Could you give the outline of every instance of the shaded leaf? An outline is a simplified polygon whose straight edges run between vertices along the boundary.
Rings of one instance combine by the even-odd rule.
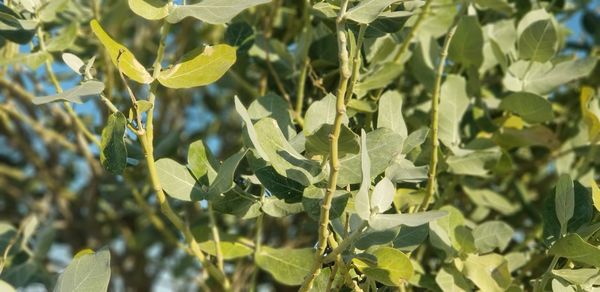
[[[382,230],[396,227],[402,225],[413,227],[419,226],[441,218],[448,215],[448,212],[441,210],[443,211],[429,211],[410,214],[377,214],[372,216],[369,220],[369,226],[377,230]]]
[[[532,123],[536,123],[548,121],[553,119],[554,115],[553,114],[551,102],[540,96],[532,93],[524,92],[516,92],[518,93],[513,93],[503,99],[498,108],[510,111],[519,115],[526,121]]]
[[[441,88],[439,111],[439,137],[440,141],[450,148],[458,147],[461,141],[460,136],[460,130],[459,126],[463,116],[468,108],[469,102],[469,98],[466,91],[466,81],[462,76],[456,75],[448,75]]]
[[[555,244],[549,249],[548,254],[567,258],[573,261],[590,265],[597,267],[600,267],[600,249],[586,242],[577,234],[569,234],[564,237],[557,240]]]
[[[456,62],[463,64],[465,67],[474,66],[479,68],[483,62],[483,46],[484,42],[482,29],[476,16],[463,16],[458,23],[455,35],[452,39],[448,51],[449,58]]]
[[[288,285],[300,285],[303,281],[305,276],[309,273],[314,260],[314,251],[310,248],[299,249],[283,248],[277,249],[266,246],[264,246],[256,253],[255,258],[256,264],[262,269],[269,273],[279,282]]]
[[[353,7],[346,12],[346,18],[354,21],[359,23],[368,24],[372,22],[380,16],[384,9],[395,2],[399,2],[401,0],[363,0],[357,5]]]
[[[481,256],[469,254],[465,260],[462,272],[483,291],[504,291],[508,288],[512,281],[506,260],[501,255],[495,254],[490,254]]]
[[[479,225],[473,230],[473,234],[475,246],[479,252],[484,253],[490,252],[497,248],[502,252],[508,245],[511,239],[513,234],[513,230],[511,226],[501,221],[488,221]]]
[[[562,231],[563,229],[566,233],[568,221],[573,217],[574,211],[575,198],[573,182],[571,178],[568,174],[562,174],[559,179],[556,185],[555,200],[555,210],[557,218],[560,224]]]
[[[102,131],[101,142],[100,162],[106,170],[114,174],[120,174],[124,171],[127,164],[127,150],[124,139],[127,121],[124,115],[120,112],[112,113],[107,120],[107,124]]]
[[[86,81],[76,87],[55,95],[50,96],[38,97],[32,100],[32,104],[33,103],[37,105],[44,104],[57,101],[65,101],[77,103],[83,103],[82,98],[97,96],[104,90],[105,86],[103,82],[91,80],[92,81]]]

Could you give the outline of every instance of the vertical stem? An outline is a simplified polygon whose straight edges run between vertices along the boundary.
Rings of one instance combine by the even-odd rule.
[[[436,177],[438,158],[439,141],[438,137],[439,119],[439,107],[441,87],[445,65],[447,58],[449,46],[458,26],[459,13],[455,19],[454,23],[446,35],[440,57],[439,63],[436,70],[436,75],[434,87],[432,95],[431,106],[431,135],[430,137],[432,150],[428,174],[428,181],[424,198],[418,210],[423,211],[427,209],[431,199],[434,194],[436,186]]]
[[[215,243],[215,247],[217,262],[217,266],[224,274],[224,265],[223,256],[220,244],[220,237],[215,218],[214,213],[212,206],[212,202],[208,201],[208,212],[211,230],[212,236]]]
[[[333,129],[330,135],[331,140],[329,157],[330,173],[328,181],[328,187],[324,198],[322,202],[319,223],[319,237],[317,247],[315,254],[315,263],[311,272],[305,279],[299,291],[307,291],[311,289],[315,278],[320,274],[323,258],[323,254],[327,245],[327,239],[329,235],[329,216],[333,195],[337,187],[337,181],[340,167],[340,163],[338,157],[338,143],[341,130],[342,120],[346,112],[345,101],[346,92],[351,73],[349,66],[349,57],[347,47],[347,39],[345,21],[345,15],[349,0],[342,0],[339,13],[336,22],[336,31],[338,43],[338,52],[340,77],[338,87],[336,99],[336,115],[334,121]]]
[[[360,73],[360,68],[362,63],[361,54],[361,49],[363,44],[364,38],[365,33],[367,26],[366,24],[361,24],[359,29],[359,33],[356,42],[356,48],[354,53],[352,57],[352,73],[348,89],[345,96],[345,99],[348,100],[351,98],[352,94]]]
[[[408,33],[404,40],[400,49],[394,58],[394,62],[399,63],[402,59],[417,31],[429,13],[433,0],[427,0],[424,5],[417,19]]]

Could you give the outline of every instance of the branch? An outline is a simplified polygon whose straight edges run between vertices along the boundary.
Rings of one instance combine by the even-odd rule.
[[[436,177],[438,158],[439,141],[438,137],[439,119],[439,106],[442,81],[450,43],[456,31],[458,25],[458,21],[462,12],[459,12],[456,17],[452,26],[446,35],[440,57],[439,63],[436,69],[435,81],[431,103],[431,135],[430,137],[432,150],[428,173],[428,181],[425,195],[421,204],[418,209],[419,211],[423,211],[427,209],[431,199],[435,193],[436,183]],[[466,6],[462,6],[464,11]]]
[[[333,195],[337,187],[337,181],[340,167],[340,163],[338,157],[338,145],[342,122],[344,116],[346,112],[345,103],[345,97],[351,73],[349,66],[349,57],[347,47],[347,39],[345,21],[345,15],[349,0],[343,0],[340,6],[340,10],[336,22],[336,31],[338,43],[338,52],[340,77],[338,87],[336,101],[336,115],[334,121],[333,129],[330,135],[330,172],[327,191],[321,205],[319,225],[319,236],[317,248],[315,254],[315,262],[310,272],[304,281],[299,291],[307,291],[311,289],[315,278],[319,275],[324,258],[323,254],[327,245],[327,239],[329,235],[329,217]]]

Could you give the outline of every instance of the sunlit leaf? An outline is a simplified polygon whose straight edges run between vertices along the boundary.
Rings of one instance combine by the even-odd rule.
[[[105,87],[103,82],[97,81],[86,81],[76,87],[55,95],[50,96],[38,97],[32,100],[32,103],[39,105],[53,102],[58,101],[65,101],[77,103],[83,103],[82,98],[97,96],[103,91]]]
[[[578,234],[569,234],[564,237],[559,239],[549,250],[549,254],[561,257],[564,257],[576,262],[587,264],[597,267],[600,267],[600,249],[586,242]]]
[[[93,32],[108,52],[114,65],[119,67],[126,76],[139,83],[148,84],[154,80],[152,76],[147,72],[145,68],[126,47],[115,41],[106,33],[97,20],[93,19],[90,23]]]
[[[88,291],[107,291],[110,279],[111,272],[110,267],[110,253],[108,249],[103,249],[94,253],[88,253],[75,258],[67,267],[63,273],[59,277],[54,288],[54,292]]]
[[[596,114],[589,109],[589,105],[594,96],[594,90],[590,87],[585,86],[581,88],[580,99],[580,106],[583,120],[587,126],[588,137],[589,141],[593,142],[597,140],[600,133],[600,120]]]
[[[283,248],[277,249],[266,246],[263,246],[256,254],[255,258],[257,266],[269,273],[279,282],[288,285],[299,285],[303,282],[304,278],[309,272],[313,264],[314,256],[314,251],[310,248],[299,249]]]
[[[223,24],[229,22],[231,19],[244,10],[251,7],[262,4],[268,3],[272,0],[204,0],[198,3],[187,5],[180,5],[171,10],[166,20],[171,23],[176,23],[187,17],[192,17],[210,24]]]
[[[375,256],[377,260],[376,264],[356,258],[353,259],[353,263],[359,270],[370,278],[376,281],[389,286],[401,286],[405,280],[406,281],[412,277],[413,273],[413,267],[408,256],[396,249],[388,247],[381,247],[369,253]]]
[[[172,159],[164,158],[156,161],[155,163],[157,170],[157,174],[164,191],[170,196],[176,199],[186,201],[193,201],[201,199],[201,196],[203,192],[201,187],[194,177],[192,175],[187,167],[178,163]]]
[[[164,0],[128,0],[128,3],[131,10],[138,15],[150,20],[158,20],[166,17],[169,13],[169,9],[168,2]]]
[[[207,46],[202,50],[195,50],[185,55],[181,61],[165,71],[161,71],[158,77],[158,81],[163,85],[170,88],[188,88],[202,86],[210,84],[216,81],[222,77],[236,61],[236,55],[235,48],[222,44],[214,46]]]

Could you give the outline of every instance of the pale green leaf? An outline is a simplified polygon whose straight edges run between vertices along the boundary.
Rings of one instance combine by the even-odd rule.
[[[236,52],[235,48],[224,44],[213,46],[206,46],[202,51],[195,50],[184,56],[181,62],[166,70],[161,72],[158,76],[158,81],[163,85],[170,88],[189,88],[207,85],[217,81],[223,76],[236,61]]]
[[[241,102],[237,96],[235,96],[234,101],[236,110],[242,119],[246,127],[245,128],[248,136],[252,144],[256,150],[259,156],[266,161],[269,161],[269,156],[262,147],[256,130],[250,116],[248,112]]]
[[[401,94],[397,91],[386,91],[380,98],[378,107],[379,107],[377,122],[377,127],[383,127],[388,128],[404,137],[408,137],[407,129],[402,113],[403,98]]]
[[[562,174],[559,179],[556,185],[555,200],[555,211],[562,230],[566,232],[567,228],[568,221],[573,217],[575,204],[575,200],[574,187],[573,182],[569,174]],[[562,231],[561,234],[565,234]]]
[[[359,217],[364,220],[368,220],[371,214],[371,208],[369,194],[369,190],[371,186],[370,158],[368,154],[368,146],[366,142],[367,136],[363,128],[361,135],[361,149],[360,156],[361,184],[359,189],[355,196],[354,200],[354,204],[355,210]]]
[[[266,214],[273,217],[279,218],[300,213],[300,212],[305,211],[301,202],[288,203],[283,200],[279,199],[275,197],[266,197],[262,203],[261,210]]]
[[[305,115],[304,125],[303,129],[305,136],[309,136],[319,129],[323,124],[328,124],[333,125],[336,113],[336,97],[332,94],[328,94],[320,100],[312,103],[308,109]],[[348,123],[348,118],[344,116],[343,121],[344,125]]]
[[[100,162],[106,170],[114,174],[122,174],[127,164],[127,149],[124,141],[124,137],[127,123],[125,116],[120,112],[112,113],[107,120],[107,124],[102,131],[101,142]]]
[[[325,189],[312,186],[308,186],[304,191],[302,195],[302,204],[305,210],[310,217],[316,221],[319,221],[320,216],[322,201],[325,196]],[[329,215],[330,219],[334,219],[339,217],[342,215],[346,208],[350,194],[345,191],[339,190],[334,193],[332,201]]]
[[[51,39],[47,44],[46,49],[51,52],[56,52],[63,51],[70,48],[74,43],[77,37],[77,33],[80,25],[76,22],[72,22],[60,31],[57,36]]]
[[[466,91],[466,81],[462,76],[456,75],[448,75],[442,86],[441,91],[439,110],[439,137],[440,141],[450,148],[458,147],[461,141],[460,131],[459,126],[463,116],[468,108],[469,102],[469,98]]]
[[[75,258],[67,267],[63,273],[59,277],[54,288],[54,292],[90,291],[99,292],[107,291],[110,279],[111,272],[110,267],[110,253],[108,249],[102,249],[95,253],[86,254]]]
[[[487,189],[474,189],[463,185],[463,190],[471,200],[477,205],[495,210],[502,214],[506,215],[510,215],[516,212],[519,208],[518,206],[511,202],[505,197],[491,190]]]
[[[374,188],[371,197],[371,202],[370,204],[371,208],[371,212],[377,214],[382,213],[386,211],[390,208],[393,201],[396,190],[395,185],[387,178],[385,177],[377,183]]]
[[[164,158],[156,161],[155,163],[157,170],[157,174],[164,191],[170,196],[176,199],[186,201],[195,201],[199,200],[203,190],[196,180],[192,175],[186,166],[182,165],[172,159]]]
[[[448,55],[450,59],[462,64],[466,67],[473,66],[479,68],[483,62],[483,46],[484,42],[482,29],[476,16],[465,16],[460,19],[454,36],[451,41],[448,51]]]
[[[0,291],[9,292],[16,292],[16,290],[13,286],[6,282],[2,280],[0,280]]]
[[[216,177],[220,166],[218,161],[214,158],[204,141],[200,140],[190,144],[188,152],[188,156],[187,160],[191,171],[195,178],[199,180],[206,175],[207,177],[207,182],[212,183]]]
[[[158,20],[166,17],[169,13],[169,9],[168,2],[164,0],[128,0],[128,3],[131,10],[138,15],[150,20]]]
[[[85,65],[85,63],[77,56],[73,54],[69,53],[62,53],[62,58],[64,62],[71,70],[80,75],[82,75],[81,70]]]
[[[561,238],[549,249],[548,254],[566,258],[567,258],[573,261],[590,265],[596,267],[600,267],[600,249],[584,241],[578,234],[573,233],[565,236],[566,237]]]
[[[548,121],[553,119],[554,115],[553,116],[552,106],[550,102],[544,98],[536,94],[525,92],[516,92],[518,93],[513,93],[503,99],[498,108],[510,111],[519,115],[526,121],[532,123],[536,123]]]
[[[314,252],[312,248],[297,249],[285,248],[276,249],[266,246],[262,246],[255,256],[256,265],[269,273],[279,282],[288,285],[300,285],[303,281],[305,276],[310,272],[314,259]]]
[[[245,156],[248,150],[243,150],[233,155],[224,161],[220,167],[216,177],[209,187],[207,195],[209,198],[217,196],[226,192],[230,190],[235,186],[234,181],[234,177],[235,171],[240,162]]]
[[[442,267],[434,279],[443,292],[451,292],[468,291],[472,291],[472,287],[464,276],[452,265]]]
[[[207,23],[214,24],[223,24],[229,22],[234,17],[244,10],[254,6],[271,2],[271,0],[204,0],[201,2],[196,4],[175,6],[175,8],[171,10],[166,20],[171,23],[176,23],[187,17],[192,17]]]
[[[264,96],[260,97],[250,104],[248,109],[248,113],[251,119],[256,121],[266,117],[270,117],[276,120],[285,137],[289,140],[296,135],[295,129],[293,125],[292,118],[289,111],[289,104],[281,97],[273,93],[269,93]]]
[[[346,18],[354,21],[359,23],[368,24],[372,22],[378,18],[385,8],[386,8],[392,4],[401,0],[361,0],[359,4],[355,6],[348,10],[346,14]]]
[[[495,254],[491,254],[480,256],[472,254],[469,254],[465,260],[462,272],[466,276],[472,281],[483,291],[495,292],[496,291],[506,291],[512,281],[511,275],[508,269],[507,261],[501,255]]]
[[[327,124],[323,124],[319,129],[312,134],[306,137],[305,147],[306,151],[312,154],[323,155],[328,155],[330,152],[331,143],[330,136],[333,129],[333,125]],[[341,158],[347,154],[355,154],[359,152],[360,147],[357,135],[345,125],[341,125],[341,131],[338,140],[338,154]]]
[[[119,67],[123,74],[135,81],[139,83],[146,84],[151,83],[154,79],[146,70],[144,66],[136,59],[132,52],[124,46],[114,40],[106,33],[97,20],[93,19],[90,23],[93,32],[100,41],[107,51],[114,65]]]
[[[57,101],[66,101],[80,104],[84,102],[82,98],[97,96],[102,93],[105,87],[104,83],[99,81],[89,80],[91,81],[86,81],[79,85],[73,88],[58,94],[50,96],[38,97],[32,100],[32,103],[38,105],[49,103]]]
[[[479,252],[486,253],[491,251],[497,248],[502,252],[507,247],[511,239],[513,234],[513,230],[511,226],[501,221],[488,221],[479,225],[473,230],[473,234],[475,246]]]
[[[353,258],[353,262],[356,267],[369,278],[386,285],[391,286],[401,286],[406,281],[412,277],[414,271],[410,259],[402,252],[393,248],[387,247],[381,247],[369,253],[376,257],[377,261],[378,262],[374,263],[357,258]]]
[[[402,225],[413,227],[419,226],[441,218],[448,215],[448,212],[444,211],[425,211],[427,212],[422,212],[410,214],[379,214],[371,216],[369,220],[369,226],[376,230],[383,230],[393,228]]]

